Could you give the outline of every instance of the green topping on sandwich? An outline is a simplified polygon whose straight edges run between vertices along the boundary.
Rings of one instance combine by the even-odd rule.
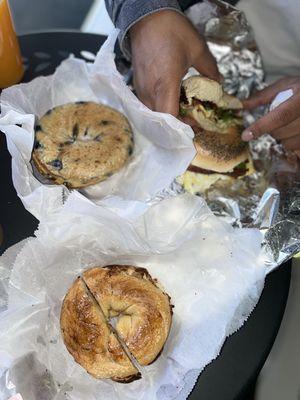
[[[182,115],[184,118],[187,114],[187,111],[182,107],[180,105],[179,109],[179,113],[181,117]]]
[[[234,111],[229,109],[225,109],[219,108],[217,112],[218,116],[218,118],[222,119],[225,122],[229,122],[236,118]]]
[[[248,169],[247,168],[247,162],[245,161],[243,162],[242,162],[235,167],[235,169],[244,170]]]

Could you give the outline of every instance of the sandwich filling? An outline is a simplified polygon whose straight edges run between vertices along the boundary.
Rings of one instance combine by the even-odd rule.
[[[244,126],[243,122],[242,111],[243,106],[239,99],[224,92],[221,85],[219,83],[203,77],[193,76],[185,80],[182,85],[180,100],[180,108],[179,113],[182,120],[191,126],[195,134],[194,143],[197,153],[188,170],[176,180],[183,185],[184,189],[192,193],[203,193],[211,186],[220,180],[232,180],[241,178],[254,172],[254,170],[248,150],[247,144],[241,140],[241,134]]]
[[[210,101],[203,101],[193,97],[190,106],[187,102],[181,101],[180,110],[180,116],[184,117],[186,116],[190,116],[204,128],[209,130],[213,130],[219,133],[226,134],[231,126],[237,127],[240,132],[243,130],[243,120],[240,109],[229,109],[217,106],[216,104]],[[184,100],[184,96],[182,94],[181,99]]]
[[[231,172],[223,172],[220,174],[225,175],[234,178],[245,176],[247,173],[251,168],[249,161],[250,160],[246,160],[235,167],[233,169]],[[203,169],[192,164],[188,167],[188,171],[205,174],[211,175],[216,173],[216,171]]]
[[[202,101],[198,99],[193,98],[192,104],[197,112],[203,114],[205,118],[213,122],[222,129],[227,128],[232,124],[240,126],[243,126],[243,120],[241,116],[241,111],[239,110],[221,108],[212,102],[208,101]]]
[[[219,181],[239,179],[250,175],[255,172],[251,159],[249,159],[235,167],[232,173],[220,173],[213,171],[202,169],[192,165],[190,165],[188,169],[184,174],[177,178],[177,182],[182,185],[184,189],[190,193],[195,194],[203,193],[208,190],[211,186],[215,184]]]

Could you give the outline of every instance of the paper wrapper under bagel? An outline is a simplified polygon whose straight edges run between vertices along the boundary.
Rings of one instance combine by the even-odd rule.
[[[39,220],[61,206],[71,191],[62,185],[56,185],[39,174],[31,161],[31,157],[34,140],[34,127],[35,117],[41,118],[50,108],[75,101],[91,101],[101,103],[112,107],[124,114],[130,122],[134,136],[134,149],[132,159],[119,171],[104,181],[81,190],[82,195],[97,203],[107,196],[116,195],[128,200],[139,201],[149,200],[161,190],[169,186],[175,177],[186,169],[195,152],[192,141],[193,133],[190,127],[184,125],[177,119],[171,115],[153,112],[141,103],[128,87],[117,70],[114,59],[114,46],[119,31],[115,30],[103,45],[93,63],[72,57],[62,62],[53,75],[45,77],[39,77],[28,83],[14,86],[3,91],[1,97],[0,131],[5,133],[9,152],[12,157],[12,176],[14,186],[26,209],[32,213]]]
[[[55,212],[41,224],[36,237],[29,239],[8,250],[0,261],[0,399],[7,399],[19,392],[25,400],[131,400],[135,399],[152,400],[185,400],[192,389],[199,374],[207,364],[217,357],[227,336],[239,328],[247,318],[257,302],[263,287],[266,270],[260,255],[261,235],[258,230],[234,229],[214,216],[201,198],[187,194],[163,200],[147,210],[144,215],[131,222],[102,207],[98,207],[82,198],[74,191],[69,197],[62,210]],[[161,355],[154,363],[141,369],[143,379],[127,384],[92,378],[80,365],[76,364],[64,345],[60,331],[59,319],[62,300],[71,284],[84,269],[97,265],[119,264],[125,263],[145,267],[171,297],[174,314],[170,333]]]

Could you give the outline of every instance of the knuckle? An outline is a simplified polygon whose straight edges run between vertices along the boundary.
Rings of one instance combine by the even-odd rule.
[[[279,129],[277,129],[273,131],[272,135],[275,139],[279,139],[279,140],[283,139],[286,135],[286,130],[281,128]]]
[[[286,107],[276,113],[274,113],[273,120],[274,124],[281,123],[281,124],[287,122],[285,123],[289,123],[292,119],[293,121],[294,111],[291,107]]]
[[[290,76],[285,78],[287,82],[292,83],[294,83],[299,82],[300,76]]]
[[[294,144],[290,141],[282,141],[282,145],[288,150],[292,150],[294,148]]]
[[[289,116],[282,111],[281,112],[271,113],[264,118],[262,118],[256,122],[256,123],[253,128],[252,132],[255,136],[259,136],[265,133],[269,133],[278,128],[282,125],[282,122],[286,120]]]
[[[300,136],[297,136],[283,140],[282,141],[282,145],[288,150],[295,150],[300,148]]]
[[[294,93],[299,92],[300,88],[300,76],[296,76],[292,77],[291,76],[287,77],[284,77],[278,80],[276,85],[283,89],[283,88],[290,89],[288,88],[293,89]]]
[[[295,77],[287,76],[285,76],[281,78],[277,81],[278,84],[283,85],[287,85],[291,84],[295,82]]]
[[[199,51],[201,54],[207,52],[208,50],[208,46],[206,42],[202,40],[199,39],[198,42],[198,47]]]
[[[259,120],[252,126],[251,131],[254,136],[255,139],[266,132],[265,127],[264,121],[261,121]]]
[[[168,77],[162,77],[157,79],[153,86],[153,91],[155,95],[155,97],[159,96],[168,97],[174,97],[177,92],[176,80],[172,78]]]
[[[281,77],[277,82],[279,84],[285,83],[289,81],[291,81],[291,77],[289,77],[283,76],[285,77]]]
[[[286,107],[280,110],[275,110],[267,115],[266,117],[257,122],[259,132],[262,134],[263,133],[268,133],[273,132],[273,131],[278,129],[282,129],[282,127],[289,124],[293,119],[293,111],[290,107]]]
[[[167,79],[162,77],[159,77],[154,83],[153,88],[154,94],[157,95],[161,93],[161,92],[165,92],[168,85]]]
[[[294,94],[299,92],[300,90],[300,83],[299,78],[298,80],[294,80],[289,86],[290,89],[292,89]]]

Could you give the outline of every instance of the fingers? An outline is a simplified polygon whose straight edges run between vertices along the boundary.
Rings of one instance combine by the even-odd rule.
[[[186,124],[190,125],[192,127],[197,127],[198,125],[198,124],[195,119],[192,118],[188,116],[180,116],[177,118]]]
[[[282,145],[288,150],[294,151],[296,150],[300,151],[300,135],[292,137],[291,138],[285,139],[281,141]]]
[[[151,99],[147,94],[146,90],[140,88],[136,81],[136,79],[134,79],[134,85],[136,92],[137,96],[142,103],[147,107],[150,109],[153,109],[154,106],[152,101],[151,100]]]
[[[276,139],[278,140],[287,139],[288,137],[292,137],[298,135],[300,135],[300,118],[297,118],[297,119],[286,126],[283,127],[275,130],[272,132],[272,136]]]
[[[154,107],[151,101],[144,97],[139,96],[139,98],[143,104],[147,107],[152,110]]]
[[[172,72],[170,68],[169,74],[167,76],[163,76],[158,79],[154,86],[154,105],[153,109],[156,111],[168,113],[174,116],[177,116],[179,111],[179,102],[181,81],[185,73],[184,71],[178,70]],[[201,45],[203,49],[202,56],[197,58],[193,65],[200,73],[212,79],[220,81],[222,77],[219,72],[216,61],[210,52],[205,42]]]
[[[271,102],[276,96],[280,91],[290,89],[294,82],[294,78],[283,78],[273,84],[262,90],[257,92],[250,97],[250,98],[243,101],[243,105],[245,109],[253,109],[259,106],[265,105]]]
[[[174,116],[177,116],[179,111],[179,103],[180,91],[181,77],[175,75],[174,78],[159,78],[155,84],[153,89],[154,91],[154,110],[160,112],[168,113]]]
[[[251,125],[243,132],[242,137],[243,141],[249,141],[257,138],[265,133],[271,133],[275,130],[283,127],[289,124],[298,118],[300,113],[299,107],[300,101],[300,95],[298,92],[290,99],[286,101],[279,106],[275,109],[264,116]]]
[[[203,75],[215,80],[219,81],[219,82],[223,80],[223,78],[218,69],[217,64],[215,59],[211,53],[206,43],[204,43],[200,45],[204,47],[200,55],[197,57],[192,66],[197,69],[198,73],[199,72]]]
[[[177,116],[179,111],[180,84],[180,80],[174,81],[173,82],[165,81],[162,79],[158,79],[158,81],[153,85],[152,90],[143,88],[142,90],[137,88],[137,93],[140,101],[150,109],[154,111],[168,113],[174,116]]]

